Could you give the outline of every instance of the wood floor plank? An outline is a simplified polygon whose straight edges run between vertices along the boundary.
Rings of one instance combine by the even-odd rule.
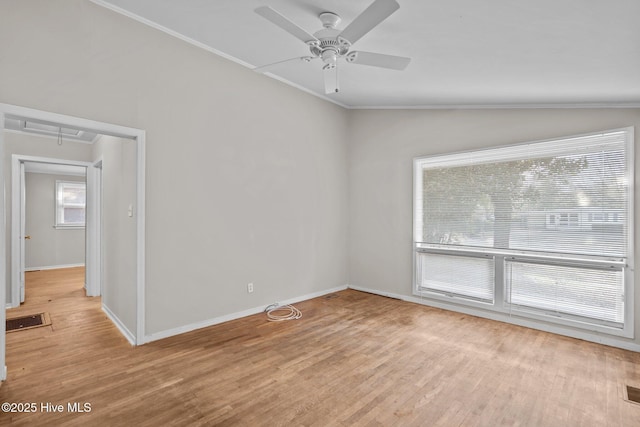
[[[0,413],[0,425],[80,425],[269,426],[280,425],[327,426],[639,426],[640,406],[623,401],[623,385],[640,385],[640,354],[515,326],[349,290],[295,304],[303,313],[302,320],[269,323],[263,313],[132,348],[101,310],[99,298],[84,297],[84,269],[74,268],[27,273],[27,297],[25,305],[7,312],[14,316],[42,311],[50,312],[53,325],[7,334],[8,379],[0,389],[0,402],[26,402],[62,404],[90,402],[90,413]]]

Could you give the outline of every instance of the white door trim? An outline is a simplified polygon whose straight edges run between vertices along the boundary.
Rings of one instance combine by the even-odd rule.
[[[98,267],[90,272],[92,276],[87,277],[87,284],[91,284],[87,288],[87,296],[96,296],[103,295],[103,277],[102,272],[103,268],[102,247],[102,164],[103,160],[101,155],[87,170],[87,181],[91,180],[93,192],[89,195],[93,208],[87,213],[91,220],[88,224],[93,228],[90,231],[94,239],[89,239],[89,233],[87,233],[87,238],[86,245],[88,250],[87,257],[91,256],[91,263]]]
[[[25,275],[26,253],[25,249],[26,215],[25,209],[26,207],[26,196],[25,167],[24,162],[20,162],[18,166],[12,172],[12,182],[18,183],[19,190],[15,193],[15,187],[12,191],[12,199],[16,193],[20,203],[15,203],[18,208],[19,216],[19,234],[13,233],[12,231],[12,236],[18,236],[19,250],[19,272],[17,280],[18,280],[19,292],[19,303],[23,303],[25,298]],[[15,178],[16,171],[19,175],[18,179]],[[13,224],[14,218],[12,218],[12,230],[13,228]],[[14,244],[12,240],[12,254]],[[12,291],[12,297],[14,294],[15,290]],[[13,305],[17,306],[18,304]]]
[[[143,344],[145,335],[145,179],[145,153],[146,135],[144,130],[39,110],[7,104],[0,103],[0,168],[0,188],[5,188],[4,118],[25,118],[73,127],[95,132],[101,134],[127,138],[136,139],[136,204],[138,208],[138,213],[136,217],[137,235],[137,242],[136,265],[137,269],[136,292],[136,332],[135,341],[137,345]],[[6,314],[5,310],[0,310],[0,380],[6,379],[5,355],[5,326]],[[7,240],[5,227],[0,227],[0,243],[0,271],[6,271],[6,252],[5,247]],[[5,307],[7,283],[5,275],[0,275],[0,307]],[[6,209],[3,197],[0,197],[0,224],[6,224]]]
[[[98,254],[99,237],[98,232],[100,226],[98,222],[99,218],[97,214],[98,207],[96,204],[96,193],[98,192],[97,177],[97,172],[91,162],[87,167],[86,172],[87,200],[86,200],[85,255],[85,262],[86,266],[85,273],[85,287],[86,295],[90,297],[100,296],[99,274],[98,273],[101,269]]]
[[[6,312],[6,257],[6,208],[4,191],[5,185],[5,181],[4,142],[4,120],[5,116],[4,111],[0,110],[0,146],[0,181],[2,184],[2,197],[0,197],[0,282],[0,318],[0,381],[6,380],[7,374],[7,370],[5,360]]]

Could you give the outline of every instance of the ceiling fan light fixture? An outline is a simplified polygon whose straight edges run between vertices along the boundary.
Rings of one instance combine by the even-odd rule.
[[[326,64],[335,66],[336,63],[338,58],[338,54],[335,50],[331,49],[326,49],[321,53],[322,61]]]

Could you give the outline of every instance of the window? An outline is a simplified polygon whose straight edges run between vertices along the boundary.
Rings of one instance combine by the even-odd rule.
[[[55,228],[77,228],[85,226],[86,185],[84,182],[56,181],[56,204],[55,208],[56,216]]]
[[[462,153],[414,159],[414,236],[415,294],[436,299],[454,300],[458,303],[624,336],[632,334],[632,302],[629,297],[633,279],[633,210],[633,128],[601,133]]]

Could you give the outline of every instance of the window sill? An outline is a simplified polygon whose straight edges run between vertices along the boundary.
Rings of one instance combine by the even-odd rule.
[[[538,311],[531,311],[521,308],[496,307],[493,303],[480,302],[453,295],[449,296],[424,290],[420,291],[414,289],[412,293],[423,304],[501,321],[512,324],[526,326],[546,330],[556,333],[563,333],[553,329],[568,327],[588,333],[598,333],[616,337],[633,338],[633,325],[628,323],[625,327],[619,328],[562,317],[551,315]],[[519,319],[527,323],[523,325],[517,320]]]
[[[54,225],[53,228],[58,229],[84,229],[87,228],[83,225],[78,226],[68,225]]]

